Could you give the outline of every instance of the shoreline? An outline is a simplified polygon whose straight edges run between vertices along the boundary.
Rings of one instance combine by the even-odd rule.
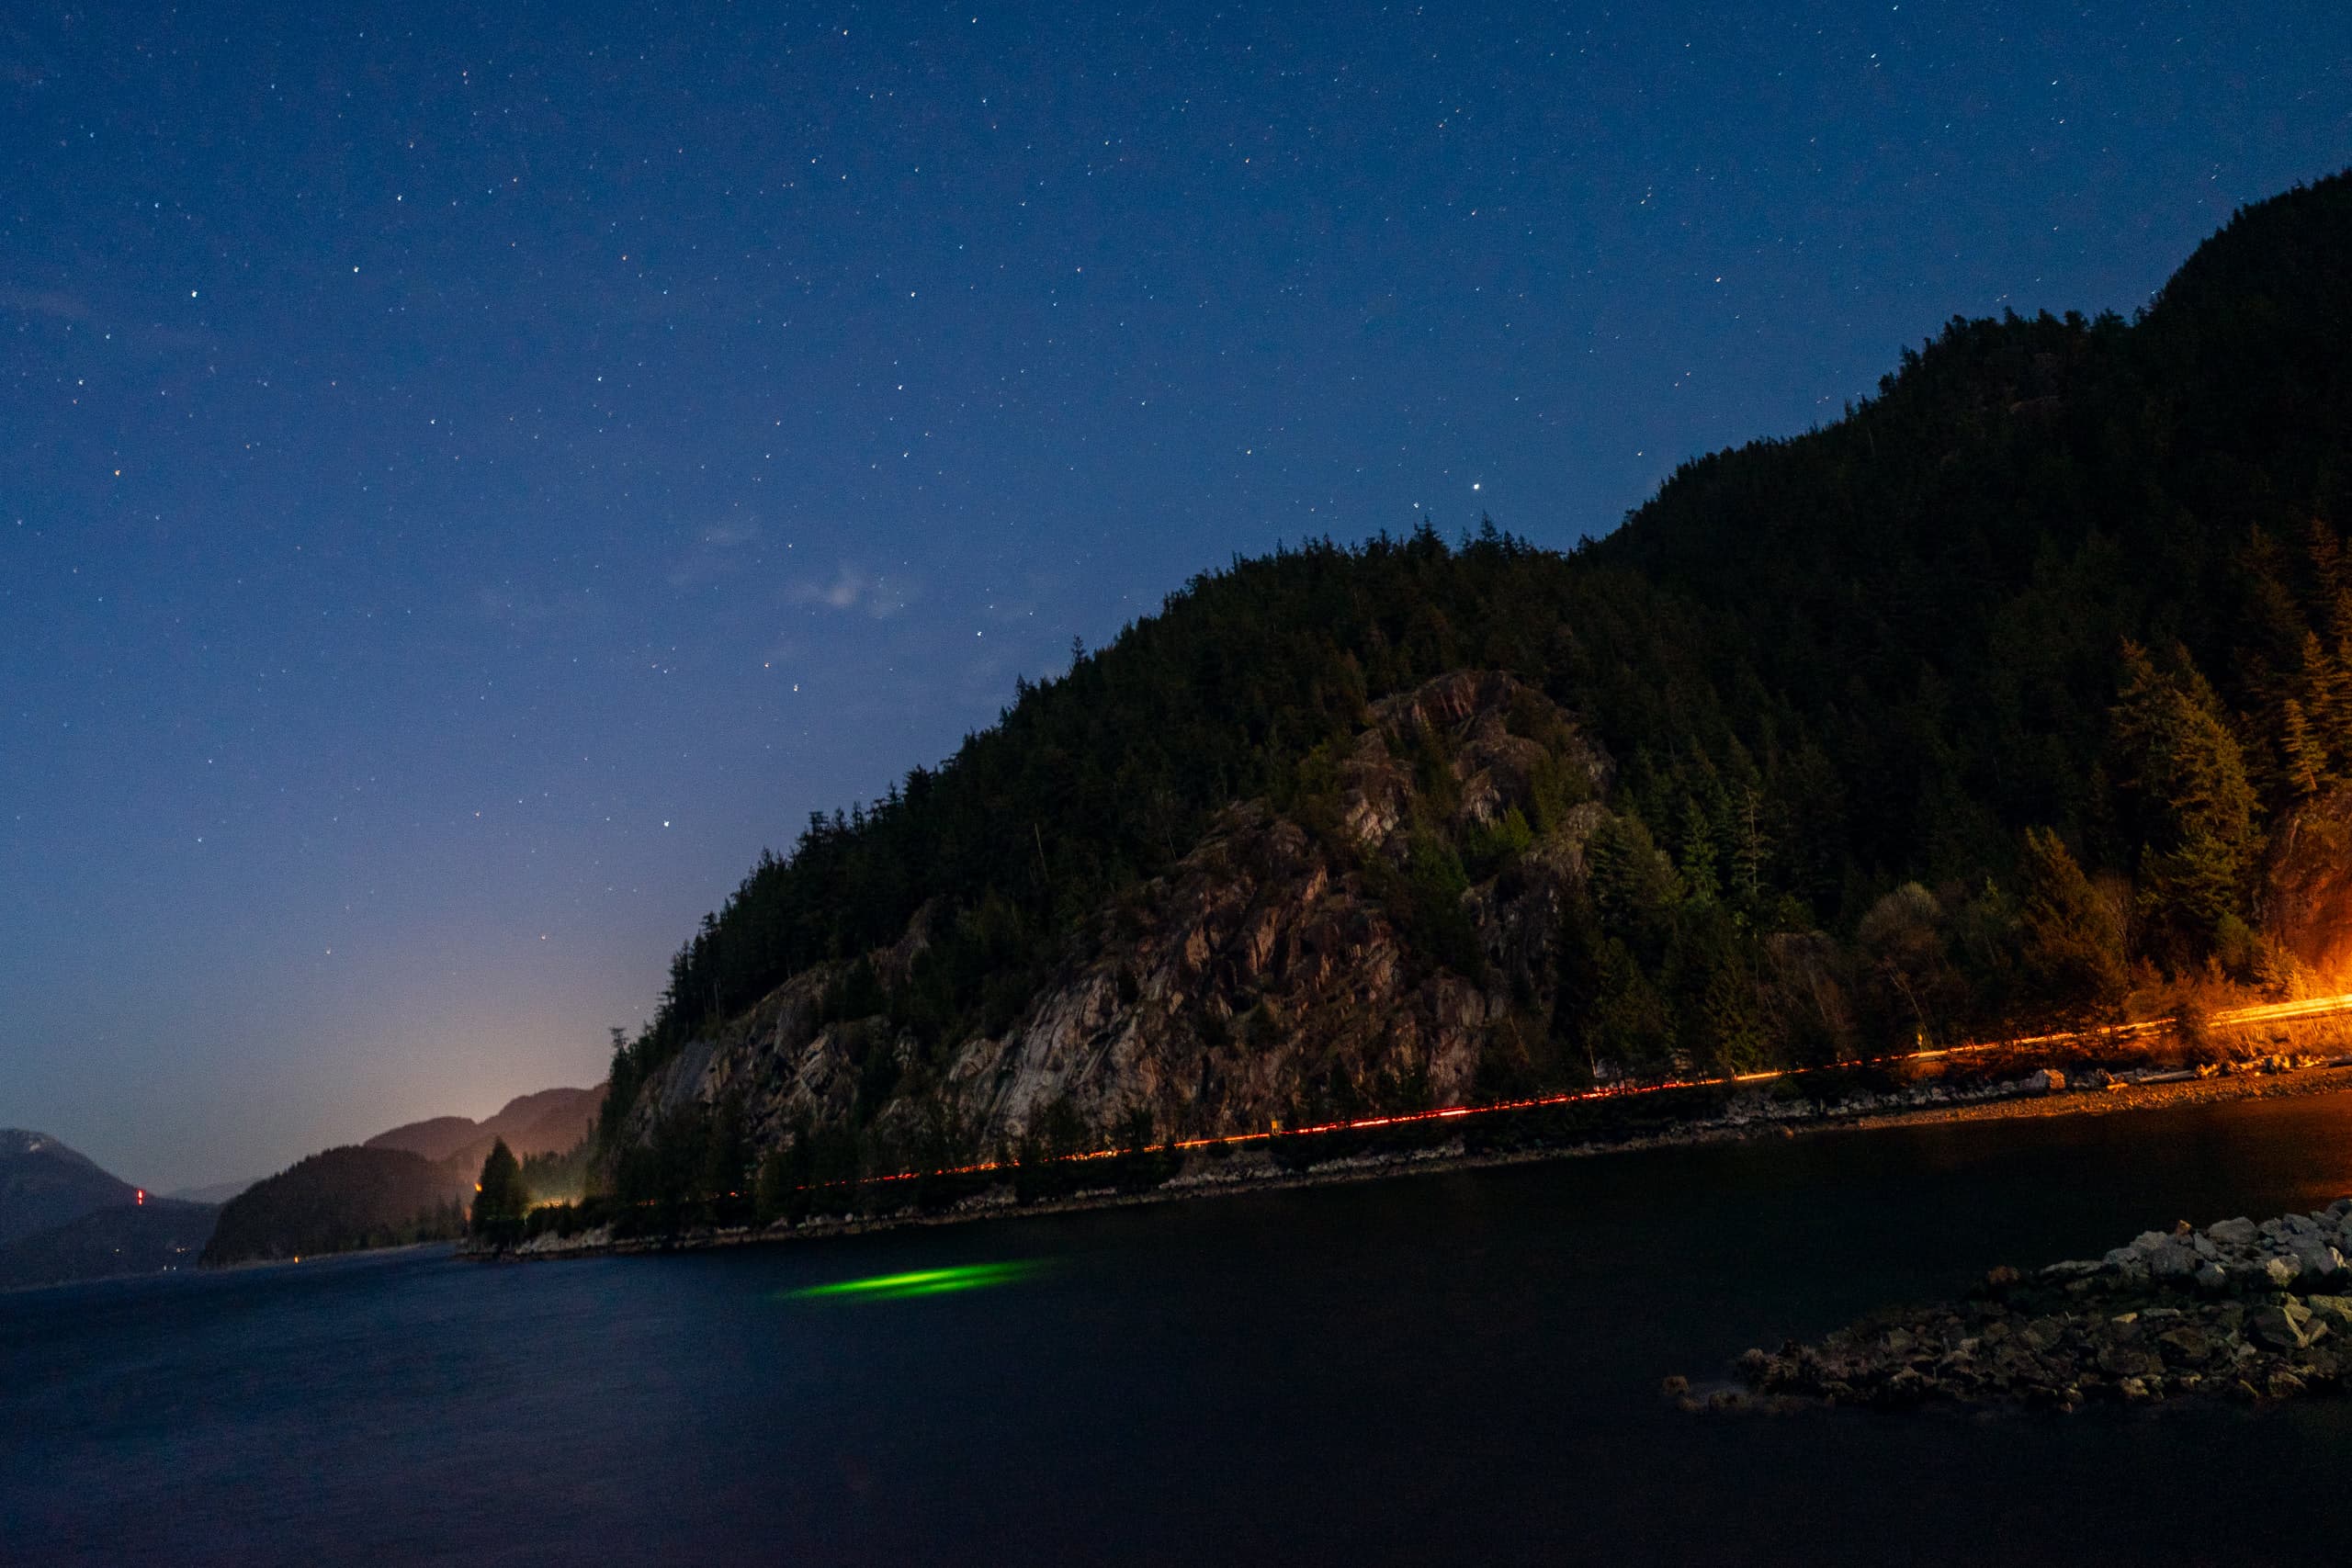
[[[2228,1400],[2248,1404],[2346,1393],[2352,1300],[2340,1292],[2352,1277],[2342,1249],[2352,1245],[2352,1197],[2320,1209],[2255,1221],[2244,1216],[2143,1233],[2096,1259],[2065,1259],[2028,1272],[1996,1266],[1963,1298],[1874,1312],[1814,1342],[1785,1341],[1777,1352],[1751,1347],[1733,1363],[1737,1385],[1698,1390],[1686,1376],[1666,1378],[1660,1391],[1686,1411],[1783,1413],[1843,1405],[1897,1410],[1939,1405],[1978,1412],[2040,1408],[2070,1414],[2096,1402],[2144,1406]]]
[[[1985,1093],[1893,1104],[1845,1102],[1791,1111],[1762,1100],[1737,1101],[1722,1116],[1623,1137],[1473,1153],[1460,1137],[1415,1150],[1348,1156],[1286,1170],[1256,1147],[1141,1191],[1092,1189],[1022,1204],[1003,1185],[935,1213],[915,1209],[653,1236],[615,1237],[603,1226],[567,1236],[548,1234],[504,1249],[458,1244],[457,1257],[480,1261],[537,1261],[813,1241],[919,1226],[963,1224],[1006,1218],[1097,1211],[1665,1149],[1924,1125],[2141,1111],[2199,1104],[2352,1091],[2352,1057],[2281,1068],[2248,1064],[2212,1077],[2167,1073],[2080,1087],[2040,1088],[2004,1085]]]

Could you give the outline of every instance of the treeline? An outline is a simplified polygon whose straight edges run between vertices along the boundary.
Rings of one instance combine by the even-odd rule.
[[[475,1233],[501,1241],[610,1226],[617,1236],[672,1235],[696,1229],[850,1216],[910,1207],[934,1213],[1001,1183],[1010,1185],[1015,1203],[1023,1205],[1087,1190],[1148,1190],[1173,1178],[1181,1165],[1148,1113],[1136,1112],[1108,1130],[1088,1127],[1065,1100],[1053,1105],[1025,1137],[974,1156],[971,1137],[950,1112],[932,1104],[908,1127],[820,1126],[804,1118],[763,1153],[751,1139],[741,1098],[728,1097],[714,1104],[691,1102],[660,1117],[650,1136],[616,1151],[611,1186],[577,1201],[547,1203],[524,1211],[477,1203]],[[484,1169],[483,1194],[505,1190],[505,1178]],[[993,1169],[970,1168],[981,1157],[992,1159]]]
[[[1021,687],[998,724],[865,808],[812,818],[787,856],[768,854],[680,951],[650,1025],[616,1049],[605,1129],[625,1118],[639,1086],[685,1043],[816,963],[845,964],[827,1009],[867,1032],[855,1121],[864,1125],[899,1089],[907,1035],[927,1063],[1014,1020],[1089,916],[1184,852],[1228,802],[1262,795],[1308,820],[1329,807],[1329,761],[1377,699],[1461,667],[1510,671],[1573,714],[1620,767],[1542,974],[1510,976],[1515,997],[1543,1013],[1492,1066],[1497,1089],[1690,1067],[1831,1059],[1870,1043],[2114,1013],[2130,993],[2211,980],[2278,985],[2290,968],[2254,918],[2255,871],[2278,816],[2352,775],[2352,575],[2342,539],[2352,446],[2352,188],[2341,175],[2253,209],[2197,253],[2144,315],[1956,321],[1833,427],[1692,462],[1606,540],[1563,557],[1487,527],[1452,546],[1430,527],[1351,547],[1319,540],[1200,578],[1059,678]],[[1430,960],[1475,971],[1453,910],[1474,880],[1507,875],[1547,825],[1534,802],[1498,835],[1421,840],[1395,885]],[[744,1174],[685,1176],[724,1127],[617,1149],[613,1178],[625,1192],[741,1194]],[[888,985],[865,953],[895,942],[925,903],[934,911],[927,950]],[[815,1127],[787,1144],[812,1172],[842,1164]]]

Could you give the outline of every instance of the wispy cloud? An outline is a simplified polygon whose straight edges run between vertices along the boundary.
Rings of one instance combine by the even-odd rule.
[[[74,321],[89,320],[91,313],[86,303],[74,295],[56,289],[28,289],[0,286],[0,310],[9,310]]]
[[[756,520],[747,519],[710,525],[700,530],[691,547],[669,571],[669,581],[673,588],[685,589],[729,577],[741,571],[746,552],[755,551],[761,540],[761,528]]]
[[[915,598],[910,580],[868,572],[844,562],[830,579],[797,581],[786,588],[786,602],[809,606],[820,605],[843,613],[857,612],[876,619],[886,619],[903,612]]]
[[[582,625],[601,617],[601,605],[587,589],[550,593],[514,590],[504,587],[484,586],[475,591],[473,607],[481,619],[526,630],[565,625]]]

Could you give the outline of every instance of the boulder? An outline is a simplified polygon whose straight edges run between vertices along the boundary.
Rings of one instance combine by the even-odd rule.
[[[2261,1233],[2250,1219],[2242,1216],[2217,1222],[2207,1227],[2207,1234],[2215,1243],[2236,1247],[2248,1247],[2256,1244]]]
[[[2352,1297],[2328,1294],[2312,1294],[2303,1298],[2303,1304],[2315,1320],[2327,1324],[2339,1335],[2352,1335]]]
[[[2246,1332],[2255,1342],[2271,1350],[2282,1352],[2305,1348],[2306,1339],[2284,1310],[2275,1305],[2256,1309],[2247,1318]]]
[[[2211,1348],[2208,1337],[2201,1327],[2191,1325],[2170,1329],[2156,1336],[2156,1342],[2167,1361],[2178,1365],[2196,1366],[2203,1364],[2211,1356]]]
[[[2335,1248],[2319,1238],[2316,1234],[2299,1234],[2290,1241],[2290,1252],[2302,1275],[2321,1280],[2331,1278],[2343,1267],[2343,1258]]]
[[[2161,1371],[2161,1361],[2148,1352],[2129,1346],[2110,1344],[2100,1348],[2096,1359],[2098,1369],[2109,1376],[2139,1378],[2155,1374]]]

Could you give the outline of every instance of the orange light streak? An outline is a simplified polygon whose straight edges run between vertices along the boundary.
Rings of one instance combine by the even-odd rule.
[[[1845,1070],[2091,1039],[2116,1040],[2133,1038],[2174,1025],[2178,1019],[2169,1017],[2102,1026],[2080,1032],[2059,1032],[1912,1051],[1852,1061],[1641,1084],[1623,1084],[1478,1105],[1459,1105],[1322,1122],[1310,1125],[1174,1140],[1144,1146],[1145,1153],[1187,1152],[1213,1146],[1362,1131],[1696,1089],[1758,1082],[1826,1071]],[[2210,1014],[2209,1024],[2226,1027],[2299,1020],[2352,1011],[2352,992],[2327,997],[2241,1007]],[[989,1160],[960,1166],[864,1178],[865,1182],[897,1182],[933,1177],[986,1174],[1012,1168],[1004,1162]],[[1057,1156],[1056,1164],[1114,1159],[1131,1151],[1114,1147]],[[859,1184],[850,1180],[814,1184],[819,1190]]]

